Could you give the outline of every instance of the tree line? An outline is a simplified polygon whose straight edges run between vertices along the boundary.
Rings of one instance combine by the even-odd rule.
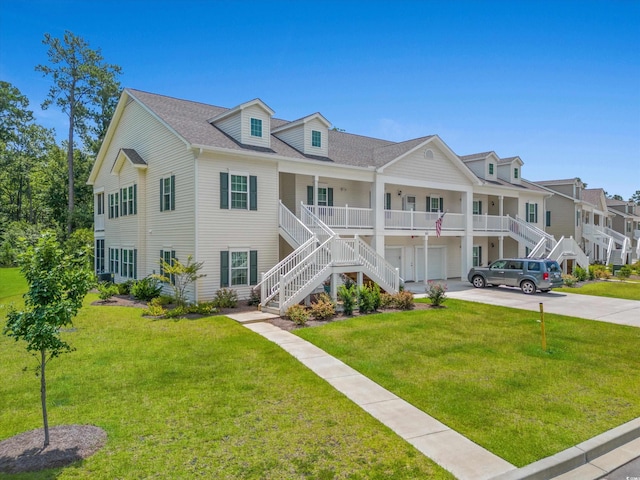
[[[55,139],[55,131],[38,124],[31,109],[29,100],[14,84],[0,80],[0,266],[12,265],[16,263],[18,238],[22,237],[35,241],[42,230],[53,230],[62,238],[71,242],[92,243],[93,207],[93,194],[91,186],[85,185],[121,93],[119,78],[121,67],[105,62],[100,49],[94,49],[82,38],[66,30],[62,38],[56,38],[46,33],[42,42],[47,48],[48,63],[34,67],[52,82],[48,94],[41,106],[42,110],[52,107],[60,109],[68,118],[68,131],[65,140],[58,144]]]

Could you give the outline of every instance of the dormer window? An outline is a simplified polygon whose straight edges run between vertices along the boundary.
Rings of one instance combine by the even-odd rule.
[[[262,137],[262,119],[252,118],[250,120],[250,132],[252,137]]]
[[[494,173],[494,165],[493,163],[489,163],[489,175],[493,175]]]
[[[321,146],[321,132],[316,130],[312,130],[312,147],[316,147],[320,148]]]
[[[513,174],[514,178],[514,179],[518,179],[519,177],[519,170],[518,168],[514,168]]]

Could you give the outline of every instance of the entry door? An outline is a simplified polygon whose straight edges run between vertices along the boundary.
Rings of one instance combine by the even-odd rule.
[[[403,277],[405,281],[415,281],[415,254],[413,246],[409,246],[404,248],[404,268]]]

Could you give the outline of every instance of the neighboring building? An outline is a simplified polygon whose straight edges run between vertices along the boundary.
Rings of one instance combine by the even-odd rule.
[[[275,118],[273,110],[258,98],[229,109],[128,89],[124,90],[89,178],[95,195],[96,270],[114,273],[116,282],[160,272],[159,259],[185,258],[189,255],[203,264],[206,277],[199,279],[188,295],[196,301],[211,299],[220,288],[231,287],[245,298],[260,284],[263,303],[281,311],[291,304],[299,302],[330,277],[334,295],[340,273],[354,273],[360,282],[366,276],[390,291],[398,290],[400,282],[465,277],[470,267],[504,256],[551,256],[588,261],[568,242],[558,242],[544,231],[544,203],[550,191],[522,179],[522,161],[517,157],[501,159],[492,152],[459,158],[436,134],[398,143],[331,130],[330,122],[317,112],[291,122]]]
[[[627,237],[631,245],[630,263],[636,263],[640,258],[640,206],[636,205],[633,201],[622,201],[607,198],[606,201],[610,217],[610,228],[618,233]]]
[[[623,264],[629,262],[630,246],[628,239],[611,228],[611,218],[604,190],[600,188],[594,189],[587,189],[584,183],[578,178],[569,179],[537,181],[536,184],[546,189],[553,194],[546,200],[545,225],[545,230],[555,237],[570,237],[576,240],[584,252],[588,255],[590,263]]]

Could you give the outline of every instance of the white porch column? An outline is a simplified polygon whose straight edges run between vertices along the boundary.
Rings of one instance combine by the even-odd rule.
[[[501,194],[499,197],[499,215],[500,217],[504,216],[504,198]]]
[[[461,192],[461,209],[465,219],[464,232],[461,238],[460,252],[461,264],[460,278],[464,280],[473,264],[473,191],[470,189],[469,191]]]
[[[504,258],[504,238],[505,237],[501,236],[499,238],[499,258]]]
[[[331,276],[330,294],[331,298],[333,301],[337,301],[337,291],[338,287],[339,275],[338,273],[332,273]]]
[[[427,288],[428,284],[428,232],[425,232],[424,241],[424,281],[425,289]]]
[[[374,233],[372,239],[372,246],[380,256],[384,257],[384,253],[385,243],[384,239],[385,223],[384,206],[385,208],[385,184],[381,177],[376,173],[374,176],[374,181],[371,188],[371,207],[373,211],[373,223]]]
[[[318,197],[319,179],[318,175],[314,175],[314,188],[313,201],[314,207],[318,206]],[[315,209],[316,214],[319,214],[319,210],[316,207]]]

